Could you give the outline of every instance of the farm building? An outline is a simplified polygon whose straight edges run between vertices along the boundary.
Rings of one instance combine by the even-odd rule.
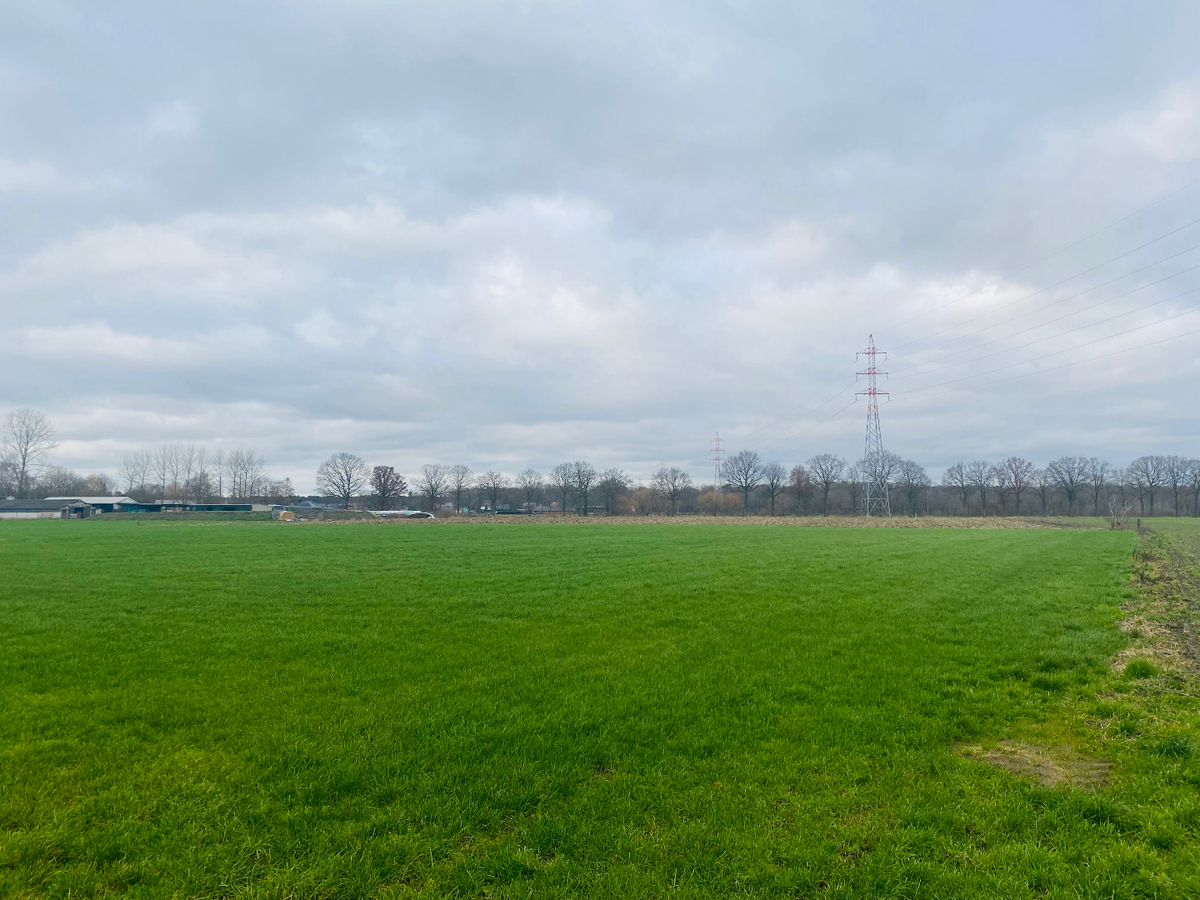
[[[114,496],[110,497],[86,497],[74,498],[62,497],[48,498],[48,501],[65,502],[81,502],[93,507],[97,513],[150,513],[173,512],[238,512],[267,511],[271,508],[266,505],[247,502],[227,503],[191,503],[176,501],[141,502],[126,496]]]
[[[87,518],[91,517],[95,512],[94,508],[88,504],[75,500],[56,500],[0,500],[0,519]]]
[[[83,503],[88,505],[98,512],[105,513],[120,511],[117,507],[129,504],[137,504],[134,500],[126,496],[93,496],[91,497],[53,497],[47,498],[47,502],[74,503]]]
[[[116,506],[113,512],[138,513],[158,513],[167,512],[172,513],[195,512],[237,512],[268,511],[270,507],[262,504],[242,503],[187,503],[175,501],[151,502],[130,501]]]

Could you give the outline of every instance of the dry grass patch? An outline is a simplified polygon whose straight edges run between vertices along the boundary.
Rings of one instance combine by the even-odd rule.
[[[1190,605],[1200,596],[1200,577],[1196,566],[1197,560],[1187,543],[1173,535],[1145,534],[1133,555],[1134,583],[1138,590],[1123,606],[1125,615],[1119,625],[1132,641],[1114,657],[1113,670],[1140,678],[1147,675],[1126,671],[1132,662],[1141,660],[1170,675],[1194,674],[1200,670],[1200,641],[1197,637]]]
[[[714,525],[758,527],[877,528],[942,529],[999,529],[1062,528],[1061,524],[1052,521],[1012,517],[912,517],[872,518],[856,516],[718,516],[696,515],[609,516],[599,515],[585,517],[573,515],[499,515],[493,516],[449,517],[432,520],[411,520],[395,519],[374,521],[413,522],[417,524],[532,525],[626,525],[664,525],[693,526]]]
[[[1113,764],[1108,760],[1085,757],[1064,747],[1046,748],[1014,740],[1006,740],[990,747],[979,745],[960,745],[958,749],[966,756],[983,761],[1019,777],[1032,779],[1044,787],[1054,787],[1061,784],[1089,790],[1109,785]]]

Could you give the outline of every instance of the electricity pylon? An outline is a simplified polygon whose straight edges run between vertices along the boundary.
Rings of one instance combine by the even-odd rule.
[[[884,450],[879,417],[878,396],[890,396],[887,392],[878,392],[877,387],[877,375],[888,373],[877,370],[876,355],[883,355],[886,360],[886,352],[877,350],[870,334],[868,347],[856,354],[856,358],[866,356],[868,364],[866,370],[856,374],[868,376],[868,390],[855,393],[868,398],[864,461],[867,471],[862,473],[864,480],[862,514],[869,516],[875,514],[891,517],[890,501],[888,485],[882,474],[882,466]]]

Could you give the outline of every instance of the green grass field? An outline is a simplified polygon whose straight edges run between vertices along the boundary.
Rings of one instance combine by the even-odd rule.
[[[1137,535],[1099,530],[957,530],[663,526],[481,527],[436,524],[315,525],[103,522],[0,522],[0,897],[664,897],[1195,897],[1200,892],[1200,755],[1192,754],[1196,705],[1147,662],[1146,679],[1109,670],[1128,638],[1118,629]],[[1004,741],[1035,741],[1052,752],[1112,760],[1108,784],[1045,787],[973,754]]]

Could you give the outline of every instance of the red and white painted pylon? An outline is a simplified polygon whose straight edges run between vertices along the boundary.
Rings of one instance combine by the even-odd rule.
[[[856,374],[868,376],[868,387],[867,391],[856,392],[856,396],[866,396],[868,401],[864,459],[866,470],[862,474],[864,485],[862,507],[863,515],[891,516],[888,484],[881,478],[881,464],[884,451],[880,424],[878,400],[879,396],[889,396],[888,392],[880,392],[877,388],[877,376],[888,374],[877,369],[876,357],[882,355],[886,360],[886,351],[878,351],[870,334],[867,348],[856,354],[856,359],[865,356],[868,364],[866,370]]]

